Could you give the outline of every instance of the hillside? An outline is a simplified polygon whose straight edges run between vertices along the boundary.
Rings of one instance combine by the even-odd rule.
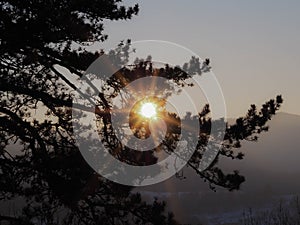
[[[300,166],[299,162],[300,156],[300,116],[284,113],[279,113],[269,123],[269,132],[262,134],[256,143],[243,141],[241,150],[246,154],[245,159],[238,161],[233,161],[229,159],[224,159],[220,160],[220,166],[227,171],[238,170],[246,177],[246,181],[242,186],[240,191],[230,192],[218,189],[217,193],[212,192],[202,180],[192,171],[185,169],[183,174],[188,178],[185,180],[180,180],[174,177],[162,183],[142,188],[138,188],[137,191],[141,191],[145,199],[151,199],[156,196],[166,200],[171,211],[172,211],[185,222],[196,224],[196,221],[206,224],[223,224],[222,221],[230,222],[236,222],[241,216],[244,210],[250,208],[267,208],[282,198],[290,198],[290,196],[300,193]]]

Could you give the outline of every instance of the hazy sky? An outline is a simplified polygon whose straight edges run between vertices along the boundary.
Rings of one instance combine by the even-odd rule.
[[[300,93],[299,85],[300,81],[299,69],[300,65],[300,0],[281,1],[277,0],[264,0],[240,1],[236,0],[218,1],[167,0],[135,1],[124,1],[128,4],[140,3],[140,14],[129,21],[113,22],[106,23],[105,31],[110,36],[105,46],[113,47],[121,40],[129,38],[135,41],[150,39],[170,41],[185,46],[198,54],[202,58],[209,57],[212,61],[213,70],[217,77],[223,90],[229,117],[244,115],[249,107],[253,103],[260,105],[269,99],[274,97],[278,94],[282,94],[285,101],[281,110],[289,113],[300,114],[300,105],[299,101]]]

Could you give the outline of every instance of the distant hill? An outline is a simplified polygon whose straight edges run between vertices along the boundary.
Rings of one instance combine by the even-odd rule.
[[[227,224],[236,222],[242,214],[243,210],[250,207],[259,208],[267,208],[280,198],[285,198],[300,192],[300,116],[286,113],[278,113],[269,123],[269,131],[261,134],[260,138],[256,143],[244,141],[240,150],[246,154],[245,159],[238,161],[227,159],[220,160],[220,166],[227,171],[238,170],[245,176],[246,181],[242,186],[240,191],[232,192],[225,191],[221,189],[216,193],[212,192],[202,180],[192,171],[188,169],[183,170],[187,180],[180,180],[173,177],[164,182],[151,186],[135,189],[142,192],[145,199],[150,199],[156,196],[167,201],[169,209],[173,211],[184,222],[188,222],[194,224],[201,222],[205,224],[225,224],[224,220]]]
[[[244,141],[240,150],[246,154],[245,158],[239,161],[222,158],[220,161],[220,167],[229,172],[233,170],[239,170],[241,174],[245,176],[246,181],[242,186],[240,191],[230,192],[219,188],[216,194],[209,189],[207,184],[188,168],[184,168],[184,175],[188,178],[182,181],[174,177],[158,184],[135,189],[135,191],[142,193],[143,200],[152,201],[156,197],[167,202],[167,210],[174,212],[177,218],[182,222],[188,224],[219,225],[239,224],[238,220],[242,217],[243,211],[249,208],[260,209],[266,209],[270,208],[281,199],[291,199],[293,195],[300,194],[300,116],[286,113],[278,113],[269,123],[269,131],[261,134],[260,138],[256,143]],[[5,204],[0,204],[0,214],[7,214],[25,203],[22,199],[18,199],[13,202]],[[10,153],[17,154],[19,150],[13,145]]]

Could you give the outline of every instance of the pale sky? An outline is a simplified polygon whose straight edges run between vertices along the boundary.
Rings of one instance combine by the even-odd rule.
[[[243,116],[252,103],[260,105],[269,99],[281,93],[285,101],[282,107],[281,111],[300,115],[300,105],[299,101],[300,93],[299,85],[300,81],[299,69],[300,65],[300,0],[281,1],[277,0],[254,0],[250,1],[242,0],[213,1],[171,0],[131,1],[127,0],[125,4],[139,3],[140,7],[139,15],[128,21],[110,22],[105,23],[105,32],[109,35],[109,39],[105,42],[104,47],[114,47],[121,40],[130,38],[134,41],[147,40],[151,39],[169,41],[182,45],[196,53],[203,58],[207,57],[211,58],[213,70],[222,88],[227,106],[227,117]]]

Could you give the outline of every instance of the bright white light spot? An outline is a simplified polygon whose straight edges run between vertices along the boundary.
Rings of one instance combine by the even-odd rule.
[[[156,113],[156,108],[154,104],[152,103],[146,103],[142,105],[140,112],[141,115],[147,118],[150,118],[155,117]]]

